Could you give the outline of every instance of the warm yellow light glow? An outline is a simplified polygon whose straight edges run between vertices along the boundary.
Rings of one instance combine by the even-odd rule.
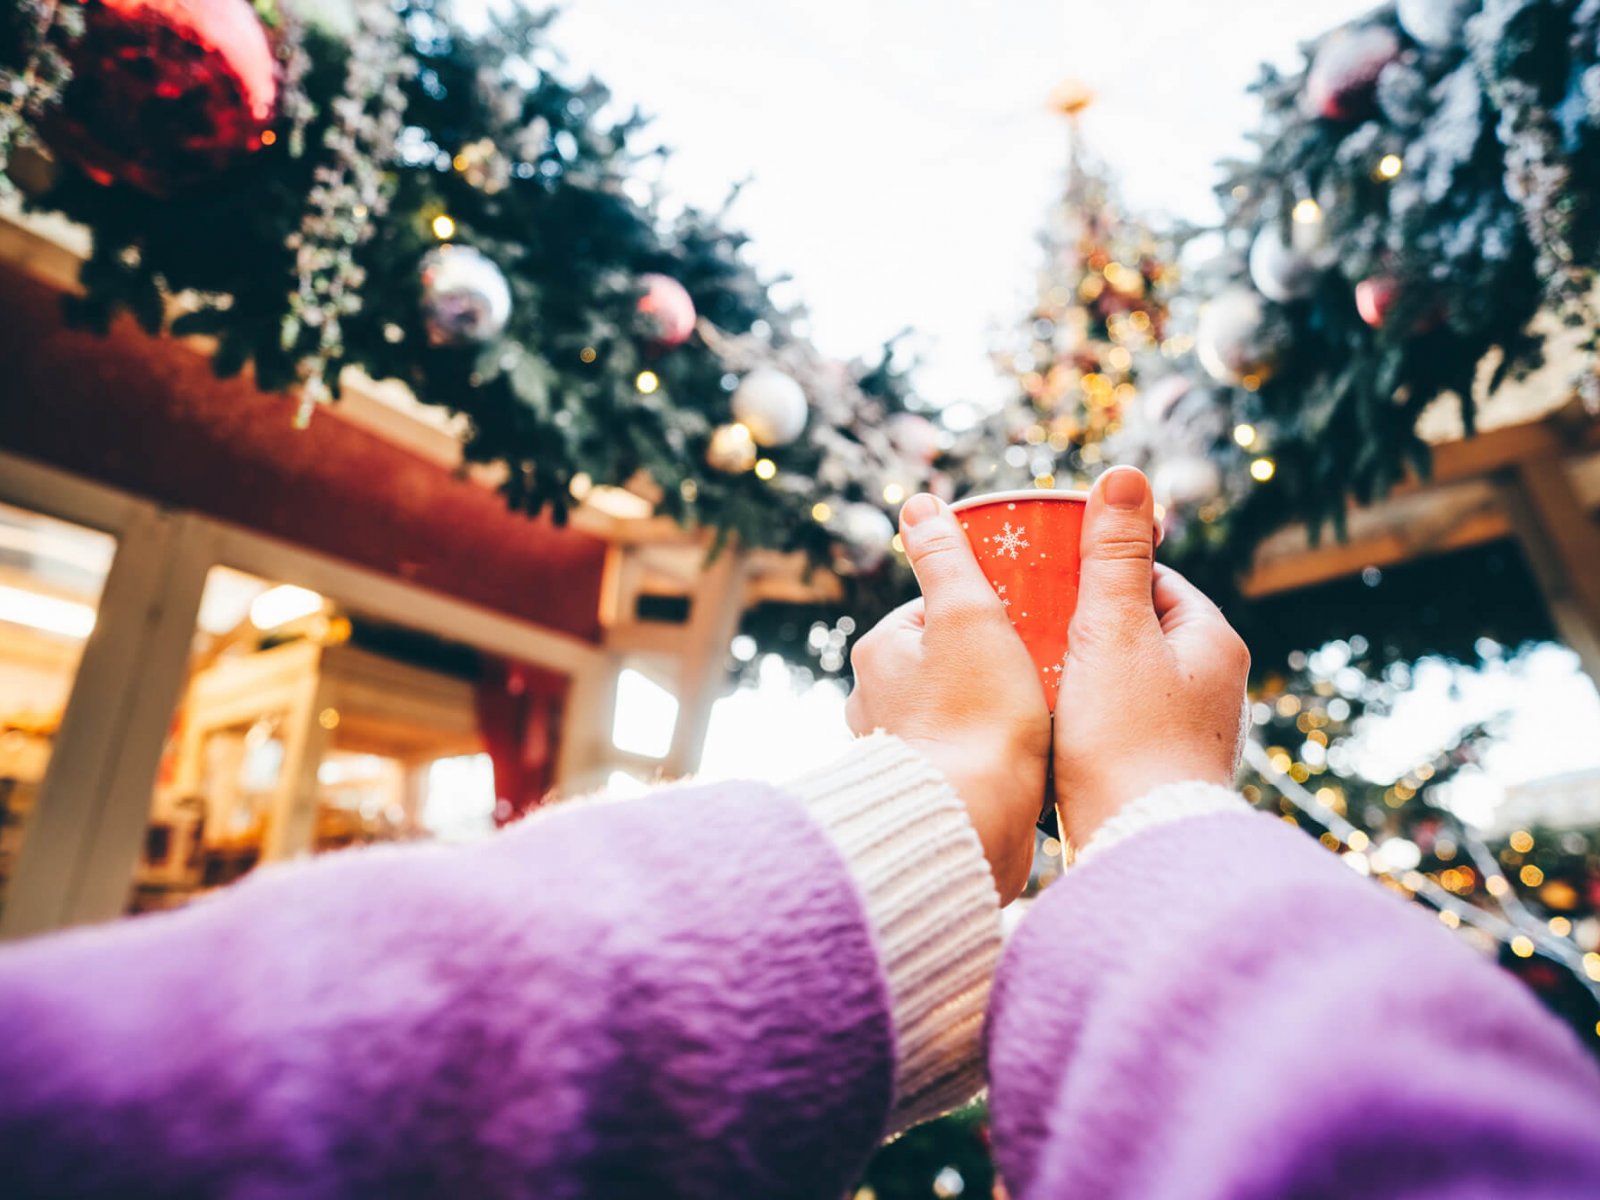
[[[327,730],[336,729],[340,723],[341,718],[337,708],[327,707],[319,712],[318,721],[321,727]]]
[[[569,493],[575,500],[582,501],[588,496],[593,487],[592,478],[586,473],[581,472],[573,476],[569,484]]]
[[[1267,482],[1274,477],[1276,468],[1273,459],[1263,457],[1255,459],[1251,464],[1250,471],[1252,478],[1259,482]]]
[[[1591,980],[1600,982],[1600,953],[1591,952],[1584,955],[1583,966],[1586,973]]]
[[[897,554],[905,554],[905,548],[903,538],[900,533],[896,533],[891,540],[891,547]]]
[[[1351,831],[1346,840],[1347,844],[1352,851],[1364,851],[1370,845],[1370,840],[1367,834],[1360,829]]]
[[[85,639],[96,625],[95,609],[87,605],[10,586],[0,586],[0,621],[26,626],[40,631],[74,639]]]
[[[1557,936],[1564,937],[1571,933],[1572,925],[1568,918],[1559,915],[1549,919],[1548,926],[1551,932]]]
[[[1299,201],[1295,206],[1292,212],[1293,219],[1296,223],[1309,225],[1319,223],[1322,219],[1322,210],[1316,200],[1310,198],[1306,198]]]
[[[1496,875],[1488,878],[1485,884],[1486,889],[1492,896],[1499,897],[1505,895],[1509,890],[1509,884],[1503,877]]]
[[[824,502],[817,502],[812,506],[811,514],[814,520],[818,522],[825,522],[831,518],[832,514],[832,510],[830,505]]]
[[[459,172],[465,172],[468,168],[470,164],[469,160],[464,153],[457,153],[452,160],[452,165],[455,170]]]
[[[1538,887],[1544,881],[1544,872],[1537,866],[1530,863],[1521,868],[1519,875],[1520,880],[1526,887]]]
[[[637,390],[643,394],[651,394],[657,391],[660,385],[659,377],[653,371],[645,370],[639,373],[635,381]]]
[[[1449,910],[1441,910],[1439,913],[1439,918],[1443,924],[1452,929],[1459,927],[1460,923],[1460,917],[1456,912]]]
[[[441,241],[448,240],[453,237],[456,231],[456,225],[452,218],[445,214],[440,214],[432,220],[432,230],[435,236]]]
[[[1055,478],[1053,474],[1046,473],[1035,477],[1034,482],[1036,488],[1042,490],[1049,490],[1054,488],[1055,484]]]
[[[885,503],[892,505],[901,503],[905,498],[905,489],[900,483],[889,483],[882,489],[882,496]]]
[[[1256,443],[1258,435],[1255,427],[1247,423],[1242,423],[1234,427],[1233,438],[1237,445],[1243,448],[1250,448]]]
[[[1535,843],[1530,833],[1524,830],[1517,830],[1511,834],[1509,841],[1511,848],[1518,853],[1527,853],[1532,849]]]
[[[775,463],[772,459],[762,458],[755,463],[754,472],[759,479],[770,480],[777,474],[777,468]]]
[[[1376,173],[1380,179],[1391,180],[1397,177],[1403,171],[1404,163],[1400,156],[1393,154],[1386,154],[1379,162]]]
[[[281,585],[264,592],[252,602],[249,612],[250,621],[258,630],[267,631],[320,611],[324,603],[322,596],[311,590],[291,585]]]
[[[581,349],[579,356],[581,361],[587,364],[595,361],[597,357],[597,352],[595,347],[587,346]]]
[[[1534,943],[1527,936],[1519,934],[1511,939],[1510,946],[1513,953],[1520,958],[1531,958],[1535,951]]]

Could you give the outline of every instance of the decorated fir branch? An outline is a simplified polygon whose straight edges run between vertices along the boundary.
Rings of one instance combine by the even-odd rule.
[[[93,249],[68,315],[93,328],[129,311],[149,330],[210,336],[219,374],[250,370],[261,389],[293,394],[299,424],[336,395],[345,369],[406,382],[420,399],[463,417],[468,461],[500,464],[513,506],[563,516],[592,486],[641,486],[662,513],[750,546],[803,550],[814,562],[848,571],[886,556],[893,531],[886,511],[925,480],[929,428],[907,413],[903,372],[889,364],[825,365],[797,336],[741,253],[744,240],[720,215],[692,211],[666,221],[640,176],[658,153],[639,114],[620,111],[600,83],[565,79],[549,40],[550,15],[515,11],[468,31],[442,2],[218,0],[199,6],[153,0],[87,0],[80,32],[53,17],[55,6],[27,4],[16,9],[18,36],[0,38],[0,65],[15,83],[3,147],[37,143],[52,153],[51,177],[32,185],[31,205],[61,212],[89,228]],[[702,318],[740,347],[734,364],[697,332]],[[897,417],[916,443],[909,454],[882,431]],[[782,361],[804,364],[803,377],[782,373]]]

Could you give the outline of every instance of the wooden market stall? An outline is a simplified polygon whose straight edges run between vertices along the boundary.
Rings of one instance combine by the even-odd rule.
[[[806,600],[827,593],[827,577],[803,582],[801,563],[781,555],[728,553],[707,562],[708,540],[651,517],[647,494],[597,488],[567,527],[507,511],[491,471],[463,466],[457,431],[399,387],[351,377],[344,401],[295,431],[292,398],[258,393],[249,378],[217,380],[200,345],[149,336],[124,318],[103,336],[66,327],[60,313],[86,247],[80,231],[62,222],[10,214],[0,226],[0,592],[40,609],[0,652],[0,936],[10,937],[176,901],[263,862],[359,840],[421,833],[431,765],[485,751],[493,759],[498,818],[526,808],[550,789],[588,789],[620,769],[640,778],[686,773],[697,764],[712,702],[725,684],[726,651],[744,608],[767,599]],[[630,666],[673,693],[679,710],[665,755],[623,754],[612,741],[616,680]],[[90,564],[65,577],[67,546]]]

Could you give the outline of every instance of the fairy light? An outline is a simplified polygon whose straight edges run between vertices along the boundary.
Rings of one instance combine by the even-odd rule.
[[[1235,426],[1233,433],[1233,438],[1236,444],[1243,448],[1247,449],[1255,445],[1258,438],[1258,432],[1252,424],[1242,423]]]
[[[1398,177],[1403,171],[1404,163],[1399,155],[1391,153],[1381,157],[1376,169],[1377,177],[1383,180],[1392,180]]]
[[[892,505],[900,504],[905,498],[906,493],[904,487],[898,483],[891,482],[882,489],[882,496],[885,503]]]
[[[817,522],[822,523],[828,521],[832,515],[832,509],[830,505],[825,502],[819,501],[812,506],[811,513],[812,518]]]
[[[763,458],[757,461],[754,468],[755,475],[762,480],[771,480],[777,474],[777,468],[774,460]]]
[[[891,540],[891,548],[898,554],[904,555],[905,551],[905,547],[902,535],[897,532]]]
[[[1566,937],[1571,933],[1572,927],[1570,920],[1563,916],[1558,915],[1548,920],[1548,926],[1553,934],[1562,937]]]
[[[642,394],[653,394],[659,389],[660,383],[659,377],[651,370],[643,370],[637,376],[635,382],[636,389]]]
[[[597,356],[597,352],[595,348],[591,346],[585,346],[580,350],[579,357],[582,362],[586,364],[590,364],[596,361]]]
[[[434,236],[441,241],[447,241],[455,235],[456,229],[456,223],[449,215],[441,213],[433,218],[431,225]]]
[[[1526,853],[1532,850],[1535,843],[1531,834],[1524,830],[1517,830],[1510,835],[1509,842],[1511,849],[1519,853]]]
[[[1261,457],[1252,461],[1250,468],[1250,473],[1253,479],[1262,483],[1268,482],[1274,477],[1276,470],[1275,462],[1271,458]]]
[[[1323,216],[1322,210],[1317,201],[1308,197],[1301,200],[1295,205],[1292,211],[1293,222],[1304,225],[1313,225],[1319,223]]]
[[[1544,873],[1537,865],[1527,864],[1520,869],[1519,878],[1524,885],[1530,887],[1538,887],[1544,880]]]
[[[1531,958],[1535,951],[1535,946],[1532,940],[1525,935],[1519,934],[1510,939],[1510,948],[1515,955],[1520,958]]]

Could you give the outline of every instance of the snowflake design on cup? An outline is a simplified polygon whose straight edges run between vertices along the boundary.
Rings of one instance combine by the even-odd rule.
[[[1025,525],[1013,529],[1009,522],[1005,522],[1001,533],[985,539],[995,544],[996,556],[1008,555],[1014,560],[1018,559],[1020,550],[1028,548],[1030,544],[1025,537]]]

